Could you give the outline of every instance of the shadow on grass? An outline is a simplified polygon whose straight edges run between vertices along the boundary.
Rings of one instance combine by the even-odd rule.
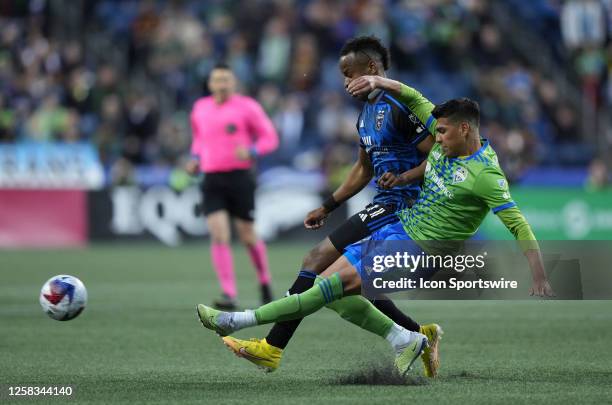
[[[428,381],[424,378],[416,375],[418,371],[413,370],[406,376],[401,376],[391,364],[384,363],[380,361],[373,361],[361,365],[359,368],[348,374],[339,376],[330,382],[331,385],[388,385],[411,386],[416,386],[427,385]]]

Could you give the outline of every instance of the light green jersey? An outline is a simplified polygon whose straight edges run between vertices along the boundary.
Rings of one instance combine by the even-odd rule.
[[[523,250],[539,248],[529,225],[512,199],[505,176],[499,165],[496,154],[487,141],[483,139],[481,148],[472,156],[455,158],[445,158],[439,144],[434,145],[428,156],[423,186],[418,199],[413,207],[398,213],[404,228],[410,237],[415,240],[463,240],[472,236],[476,231],[490,209],[496,214],[518,241]],[[434,105],[417,90],[402,84],[399,100],[411,109],[432,134],[436,133],[437,120],[431,115]]]
[[[423,187],[418,199],[411,209],[401,210],[398,214],[406,232],[414,240],[463,240],[473,236],[490,209],[495,213],[516,206],[510,194],[506,177],[501,169],[495,152],[486,140],[482,140],[482,147],[471,156],[454,158],[445,157],[439,143],[433,146],[427,159]]]

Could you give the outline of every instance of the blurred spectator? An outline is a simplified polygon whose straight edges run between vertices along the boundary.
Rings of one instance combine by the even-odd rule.
[[[357,112],[350,97],[344,94],[336,56],[344,40],[359,34],[375,34],[392,48],[393,76],[418,88],[434,102],[461,95],[477,98],[483,110],[483,134],[492,140],[510,177],[517,180],[528,167],[539,164],[589,163],[592,156],[577,154],[567,161],[558,151],[561,145],[568,150],[581,143],[582,122],[572,94],[541,72],[529,55],[519,54],[492,10],[499,3],[482,0],[359,0],[348,2],[333,0],[244,0],[200,2],[194,0],[144,1],[97,0],[88,3],[79,25],[83,34],[77,38],[44,7],[35,7],[26,0],[16,15],[0,16],[0,141],[92,141],[116,182],[129,182],[134,165],[174,166],[188,153],[184,139],[189,137],[187,122],[182,122],[194,100],[201,97],[208,73],[215,62],[223,59],[233,67],[245,93],[254,95],[274,120],[281,138],[281,150],[261,163],[298,165],[300,151],[323,157],[325,171],[333,178],[352,162],[355,149]],[[607,113],[612,99],[612,45],[608,37],[612,0],[529,1],[503,0],[515,10],[514,20],[523,19],[528,27],[548,41],[559,66],[570,77],[580,77],[579,88],[600,112]]]
[[[29,120],[27,133],[29,139],[40,141],[46,141],[61,140],[64,135],[68,132],[69,126],[74,120],[74,118],[71,119],[69,111],[59,104],[58,97],[54,94],[50,94],[44,98],[39,108],[34,111]]]
[[[289,94],[281,101],[279,109],[273,117],[273,121],[279,132],[280,136],[280,150],[283,156],[292,157],[298,152],[301,138],[304,127],[304,114],[302,102],[297,94]]]
[[[603,6],[598,0],[567,0],[563,6],[561,12],[561,27],[564,41],[568,48],[573,49],[588,46],[600,46],[605,42],[606,28],[606,23]]]
[[[586,189],[589,191],[598,191],[603,189],[607,187],[609,183],[608,172],[607,166],[603,160],[599,159],[594,159],[589,166],[589,174],[586,185]]]
[[[258,64],[258,72],[263,79],[281,84],[288,70],[289,60],[291,45],[288,28],[286,22],[277,17],[273,17],[266,26],[265,32],[260,44]]]
[[[0,93],[0,141],[13,141],[15,137],[15,123],[16,119],[14,111],[13,111],[7,107],[4,100],[4,96]]]

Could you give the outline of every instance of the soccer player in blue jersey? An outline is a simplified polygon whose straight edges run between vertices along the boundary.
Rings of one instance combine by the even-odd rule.
[[[359,136],[359,156],[345,180],[323,205],[307,214],[304,224],[307,229],[317,229],[323,226],[328,215],[340,205],[363,189],[373,178],[377,179],[376,194],[372,203],[343,223],[304,257],[300,274],[287,293],[296,295],[313,287],[315,277],[340,257],[344,248],[366,237],[384,226],[397,221],[396,211],[410,207],[417,198],[420,190],[420,181],[424,172],[424,159],[434,143],[434,139],[414,112],[385,91],[376,90],[358,97],[364,104],[356,125]],[[375,36],[361,36],[347,41],[341,50],[339,64],[346,86],[353,80],[363,75],[377,75],[384,76],[390,62],[389,52]],[[240,356],[269,371],[275,370],[279,365],[282,353],[301,321],[298,319],[275,324],[265,339],[242,340],[231,337],[224,338],[224,343]],[[438,343],[441,330],[437,324],[420,325],[404,314],[389,300],[374,300],[374,306],[402,327],[412,332],[425,334],[430,341],[422,356],[426,376],[434,377],[438,366]]]

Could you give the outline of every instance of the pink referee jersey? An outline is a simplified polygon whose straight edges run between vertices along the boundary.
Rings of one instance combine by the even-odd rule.
[[[250,97],[234,94],[222,104],[217,104],[212,96],[201,98],[195,102],[191,115],[192,139],[191,153],[199,158],[200,164],[200,170],[206,173],[217,172],[226,172],[241,169],[249,169],[252,165],[252,159],[246,160],[241,160],[236,157],[236,149],[241,146],[249,150],[256,155],[263,155],[274,151],[278,146],[278,135],[272,123],[263,110],[259,103]]]

